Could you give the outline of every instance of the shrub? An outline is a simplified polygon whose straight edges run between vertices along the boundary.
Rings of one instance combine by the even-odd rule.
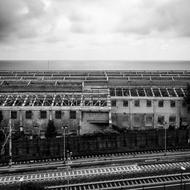
[[[57,134],[55,126],[53,121],[51,120],[49,120],[46,132],[45,134],[46,138],[52,138],[56,137]]]

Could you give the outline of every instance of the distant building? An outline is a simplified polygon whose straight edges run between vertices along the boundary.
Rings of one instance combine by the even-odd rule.
[[[190,71],[96,71],[46,71],[42,72],[34,71],[0,71],[0,113],[2,117],[1,125],[7,126],[10,118],[14,132],[22,127],[24,133],[30,135],[34,134],[44,136],[46,129],[49,120],[53,120],[57,130],[58,134],[62,134],[62,126],[68,126],[68,133],[78,134],[82,134],[108,130],[113,126],[120,128],[141,130],[142,129],[162,128],[171,126],[177,128],[181,125],[188,125],[190,122],[189,118],[190,110],[183,102],[183,98],[186,93],[186,86],[190,79]]]

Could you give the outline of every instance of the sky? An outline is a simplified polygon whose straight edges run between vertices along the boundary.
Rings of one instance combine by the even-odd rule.
[[[190,0],[0,0],[0,59],[28,59],[37,60],[41,59],[50,60],[190,60]]]

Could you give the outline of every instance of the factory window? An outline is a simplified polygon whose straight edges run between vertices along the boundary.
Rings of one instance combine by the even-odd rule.
[[[139,116],[134,116],[134,122],[136,123],[140,123],[140,119]]]
[[[3,114],[1,110],[0,113],[0,123],[3,119]]]
[[[147,100],[147,104],[146,102],[147,107],[151,107],[152,105],[152,101],[151,100]]]
[[[129,101],[125,100],[123,102],[123,107],[128,107],[128,102]]]
[[[169,118],[169,122],[176,122],[176,117],[174,116],[170,116]]]
[[[140,100],[135,100],[134,105],[136,106],[134,107],[139,107],[140,105]]]
[[[55,118],[57,119],[61,119],[61,111],[55,111]]]
[[[153,117],[151,116],[146,116],[146,121],[144,122],[148,123],[152,123]]]
[[[175,107],[175,102],[176,101],[172,100],[170,102],[170,107]]]
[[[182,103],[182,107],[186,107],[186,102],[184,100]]]
[[[164,101],[163,100],[159,100],[158,105],[159,107],[163,107],[164,105]]]
[[[40,118],[42,119],[46,119],[47,117],[47,112],[45,111],[40,111]]]
[[[17,111],[11,111],[11,119],[17,119]]]
[[[164,123],[164,116],[158,116],[158,124],[163,125]]]
[[[28,119],[32,119],[32,111],[26,111],[25,114],[25,118]]]
[[[188,113],[190,113],[190,107],[189,105],[187,109]]]
[[[70,119],[76,119],[76,111],[70,111]]]
[[[111,105],[112,107],[116,107],[116,100],[111,100]]]

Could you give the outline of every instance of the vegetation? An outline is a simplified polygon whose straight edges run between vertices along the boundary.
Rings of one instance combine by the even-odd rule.
[[[0,130],[0,145],[4,142],[5,138],[5,136],[2,130]]]
[[[184,96],[184,101],[189,107],[190,105],[190,83],[188,83],[187,86],[187,93],[185,97]]]
[[[2,122],[3,118],[2,112],[0,110],[0,124]]]
[[[27,183],[25,184],[23,183],[20,188],[20,190],[43,190],[44,189],[41,185],[34,183]]]
[[[5,139],[5,135],[3,129],[1,128],[3,128],[2,124],[3,118],[2,112],[0,110],[0,149],[1,147],[1,146]]]
[[[49,120],[46,132],[45,134],[46,138],[52,138],[56,137],[57,134],[56,129],[56,128],[53,121],[51,120]]]
[[[190,83],[188,83],[187,86],[186,96],[184,96],[184,101],[183,99],[184,102],[182,103],[185,103],[187,107],[189,113],[190,109]],[[188,127],[188,123],[184,124],[182,120],[182,118],[180,118],[180,129],[186,129]]]

